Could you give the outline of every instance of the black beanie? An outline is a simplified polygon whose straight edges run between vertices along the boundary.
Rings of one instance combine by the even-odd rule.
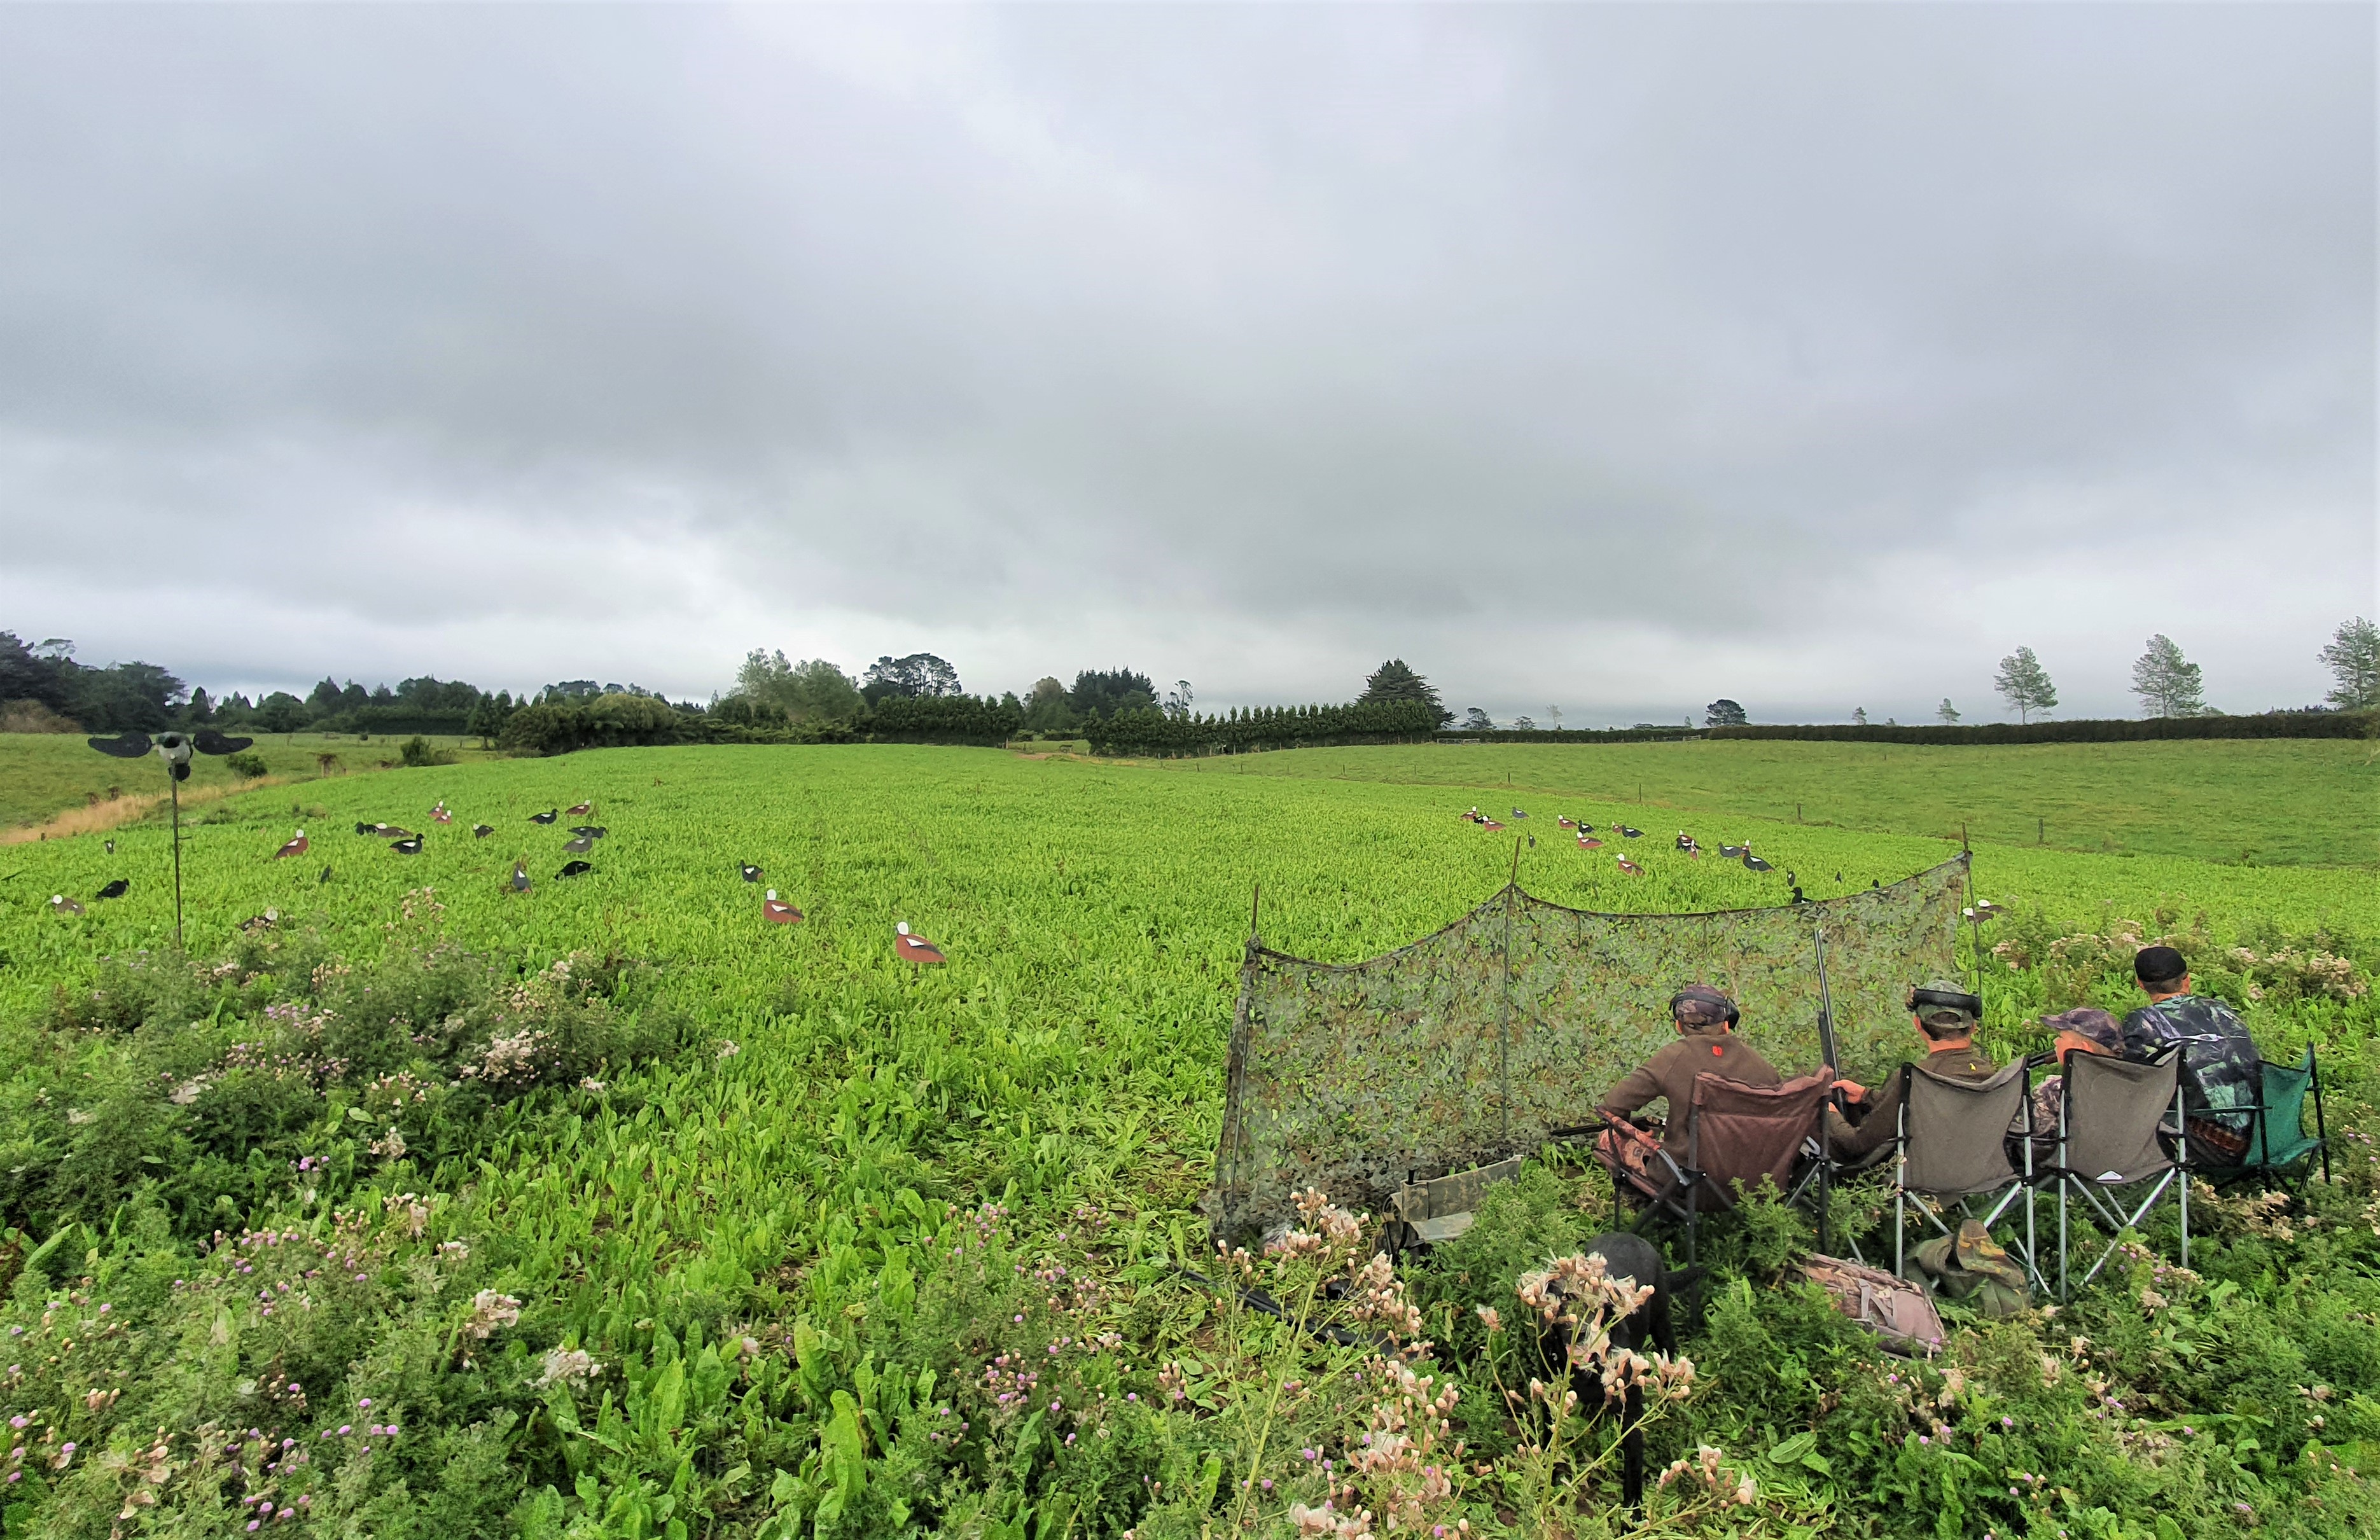
[[[2159,945],[2142,949],[2136,955],[2134,967],[2136,977],[2143,985],[2160,986],[2178,982],[2189,973],[2188,962],[2175,948]]]

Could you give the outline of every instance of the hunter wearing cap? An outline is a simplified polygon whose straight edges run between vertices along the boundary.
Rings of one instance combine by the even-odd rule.
[[[1936,979],[1912,991],[1908,1002],[1914,1025],[1927,1050],[1923,1066],[1929,1073],[1954,1079],[1978,1082],[1988,1079],[1999,1067],[1973,1042],[1981,1010],[1981,1000],[1950,980]],[[1836,1083],[1848,1100],[1870,1102],[1870,1111],[1856,1128],[1831,1104],[1825,1113],[1829,1146],[1837,1159],[1859,1159],[1897,1137],[1900,1110],[1906,1078],[1897,1070],[1876,1092],[1844,1079]]]
[[[2057,1069],[2062,1072],[2070,1054],[2077,1052],[2123,1058],[2125,1050],[2120,1027],[2109,1012],[2087,1006],[2040,1017],[2040,1024],[2055,1035],[2054,1053]],[[2065,1078],[2063,1073],[2051,1073],[2032,1094],[2032,1126],[2036,1148],[2054,1147],[2058,1137]]]
[[[2247,1027],[2223,1000],[2193,995],[2186,959],[2174,948],[2160,945],[2142,949],[2135,956],[2135,976],[2150,1002],[2128,1014],[2121,1026],[2123,1046],[2133,1056],[2148,1059],[2178,1044],[2182,1051],[2181,1077],[2185,1122],[2195,1157],[2209,1164],[2238,1164],[2247,1149],[2253,1106],[2262,1091],[2262,1058]]]
[[[1666,1098],[1668,1116],[1663,1143],[1672,1158],[1682,1163],[1686,1158],[1687,1124],[1695,1075],[1706,1073],[1754,1086],[1779,1085],[1781,1076],[1763,1056],[1732,1033],[1741,1014],[1731,998],[1717,988],[1698,984],[1682,988],[1669,1002],[1677,1037],[1615,1085],[1603,1099],[1598,1110],[1609,1117],[1626,1119],[1657,1099]]]

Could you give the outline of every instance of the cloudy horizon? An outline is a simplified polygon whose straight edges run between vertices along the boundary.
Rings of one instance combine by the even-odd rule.
[[[1195,684],[1201,707],[1349,698],[1383,659],[1401,656],[1463,708],[1582,726],[1681,719],[1724,695],[1762,721],[1925,720],[1947,695],[1970,721],[2000,720],[1994,665],[2030,644],[2058,683],[2062,717],[2138,715],[2128,673],[2151,632],[2172,636],[2232,711],[2319,701],[2322,643],[2375,603],[2375,27],[2367,6],[1770,6],[1501,8],[7,8],[0,25],[0,627],[73,638],[84,661],[144,658],[214,692],[432,674],[514,691],[580,676],[707,697],[754,646],[843,664],[929,649],[990,693],[1118,665]]]

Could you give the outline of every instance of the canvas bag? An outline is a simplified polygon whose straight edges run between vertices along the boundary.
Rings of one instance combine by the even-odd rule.
[[[1852,1261],[1814,1254],[1799,1266],[1801,1276],[1825,1289],[1839,1312],[1876,1334],[1886,1350],[1905,1355],[1935,1352],[1942,1347],[1946,1332],[1933,1302],[1923,1288],[1890,1273]]]
[[[1963,1219],[1955,1236],[1941,1236],[1915,1247],[1910,1255],[1945,1298],[1971,1303],[1984,1316],[1997,1318],[2014,1315],[2031,1306],[2029,1285],[2023,1268],[1990,1235],[1979,1219]]]

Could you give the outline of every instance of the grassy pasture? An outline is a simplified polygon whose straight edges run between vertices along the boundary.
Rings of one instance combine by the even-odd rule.
[[[30,827],[69,809],[86,806],[93,799],[163,797],[167,788],[162,763],[153,757],[139,761],[116,760],[91,751],[81,734],[0,734],[0,830]],[[364,742],[352,734],[258,734],[252,751],[263,758],[270,775],[281,782],[311,781],[323,775],[319,756],[334,753],[341,761],[334,775],[374,770],[397,759],[403,738],[382,737]],[[240,785],[222,758],[200,755],[193,757],[191,778],[183,783],[184,796],[213,794]],[[431,740],[439,747],[466,758],[480,758],[476,739],[441,738]]]
[[[1236,967],[1257,881],[1269,944],[1336,962],[1369,956],[1442,925],[1503,882],[1514,843],[1458,820],[1468,787],[1247,771],[1296,755],[1208,763],[1214,774],[917,746],[625,749],[330,778],[302,787],[313,848],[298,861],[269,859],[292,825],[285,786],[209,805],[185,829],[190,950],[212,956],[268,905],[358,962],[448,940],[540,967],[577,951],[650,963],[652,1000],[699,1028],[688,1052],[525,1110],[480,1158],[439,1168],[354,1156],[344,1199],[430,1193],[427,1234],[389,1241],[422,1278],[427,1246],[451,1238],[471,1249],[443,1305],[393,1290],[319,1396],[405,1404],[408,1424],[438,1427],[521,1393],[457,1389],[455,1315],[482,1286],[520,1302],[509,1385],[529,1378],[538,1351],[584,1346],[609,1365],[635,1423],[567,1459],[584,1479],[571,1514],[616,1514],[571,1534],[670,1534],[650,1507],[664,1491],[729,1520],[694,1534],[897,1534],[880,1503],[839,1530],[790,1486],[776,1497],[810,1518],[770,1529],[767,1479],[738,1488],[725,1448],[795,1469],[832,1441],[827,1409],[760,1415],[772,1370],[747,1369],[710,1445],[667,1422],[650,1378],[682,1359],[698,1382],[702,1338],[799,1344],[802,1331],[841,1333],[836,1385],[871,1395],[851,1344],[954,1243],[944,1208],[1004,1201],[1037,1246],[1090,1208],[1131,1232],[1115,1251],[1138,1257],[1197,1231],[1191,1207],[1210,1170]],[[163,947],[172,921],[164,828],[153,820],[121,830],[112,857],[90,836],[0,852],[0,1058],[13,1073],[0,1129],[54,1116],[35,1097],[134,1109],[160,1104],[164,1086],[110,1081],[105,1039],[30,1025],[109,976],[101,960]],[[1940,861],[1956,844],[1927,836],[1703,814],[1655,822],[1633,802],[1538,793],[1500,798],[1530,808],[1522,881],[1536,893],[1586,908],[1654,911],[1782,903],[1784,868],[1818,898]],[[2202,911],[2217,942],[2268,926],[2327,933],[2372,969],[2380,903],[2369,872],[1985,846],[1978,887],[2062,931]],[[446,1464],[511,1492],[528,1461],[563,1495],[517,1522],[521,1532],[560,1534],[567,1433],[552,1421],[526,1425],[496,1465],[461,1433],[409,1471],[425,1494]],[[261,1415],[164,1371],[125,1402],[127,1438],[178,1417]],[[591,797],[602,826],[588,877],[557,881],[565,833],[528,815]],[[1628,848],[1649,870],[1631,879],[1554,828],[1555,813],[1647,828]],[[233,1355],[251,1380],[278,1330],[249,1294],[222,1296]],[[1681,821],[1710,843],[1750,835],[1780,870],[1768,878],[1663,848]],[[329,1085],[317,1123],[273,1146],[275,1159],[331,1148],[363,1094]],[[349,1464],[363,1533],[414,1533],[382,1477]],[[2337,1011],[2272,1004],[2251,1013],[2274,1047],[2341,1025]],[[216,1224],[329,1225],[301,1175],[275,1208],[223,1213]],[[1995,1033],[2047,1002],[2030,975],[1994,986]],[[892,957],[896,919],[943,946],[950,964],[914,974]],[[428,831],[425,853],[408,858],[349,831],[358,819]],[[125,1275],[162,1276],[170,1245],[127,1224]],[[45,913],[51,892],[90,895],[117,876],[133,891],[71,921]],[[796,927],[766,926],[744,859],[808,916]],[[1184,1342],[1201,1327],[1148,1312],[1112,1323]],[[404,1335],[444,1309],[447,1349]],[[434,888],[443,915],[406,917],[407,894]],[[1426,767],[1472,755],[1540,750],[1411,750]],[[515,857],[528,859],[534,891],[506,890]],[[1154,1392],[1146,1360],[1114,1391]],[[456,824],[426,823],[443,798]]]
[[[1864,831],[1957,838],[1962,821],[1975,843],[2115,854],[2177,855],[2226,863],[2359,865],[2380,863],[2380,756],[2372,745],[2350,741],[2272,740],[1957,746],[1700,740],[1622,745],[1448,744],[1296,750],[1196,760],[1147,761],[1187,773],[1217,773],[1448,786],[1629,804],[1638,825],[1668,833],[1688,816],[1795,820]]]

